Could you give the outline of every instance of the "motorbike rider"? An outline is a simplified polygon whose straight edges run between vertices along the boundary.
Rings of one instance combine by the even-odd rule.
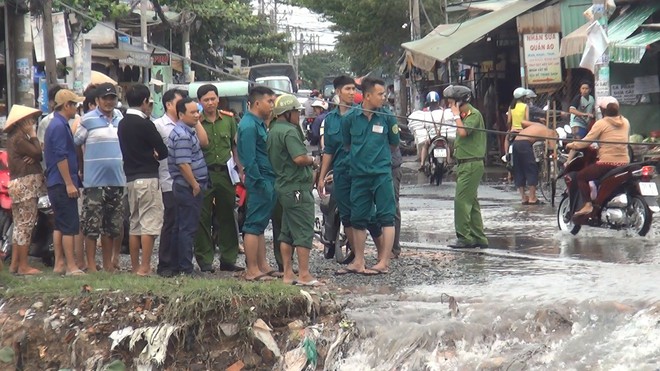
[[[317,99],[311,104],[313,109],[316,116],[309,128],[308,137],[310,145],[316,146],[317,145],[321,146],[320,137],[321,127],[324,120],[328,112],[328,104],[325,100]]]
[[[432,113],[435,111],[441,110],[440,101],[440,95],[434,91],[430,91],[426,96],[426,107],[421,110],[418,110],[411,113],[408,118],[408,126],[414,136],[417,149],[420,159],[420,166],[419,171],[423,171],[428,153],[429,142],[436,134],[435,121]]]
[[[627,144],[630,126],[629,121],[619,113],[619,102],[613,97],[607,96],[599,99],[598,104],[604,117],[597,121],[582,142],[573,142],[567,145],[567,148],[574,150],[585,148],[591,146],[591,141],[600,140],[608,143],[600,143],[598,150],[598,161],[584,168],[577,173],[577,184],[580,194],[585,202],[584,207],[574,214],[577,216],[590,214],[593,210],[593,206],[590,200],[590,190],[589,181],[597,179],[616,167],[628,165],[630,161]]]

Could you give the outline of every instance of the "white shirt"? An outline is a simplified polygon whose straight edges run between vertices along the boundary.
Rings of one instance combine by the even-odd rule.
[[[169,148],[169,136],[171,132],[176,125],[176,122],[172,121],[170,117],[166,114],[160,118],[153,121],[164,142]],[[172,191],[173,187],[173,181],[169,172],[168,165],[168,159],[163,160],[159,161],[159,179],[160,185],[162,192],[168,192]]]

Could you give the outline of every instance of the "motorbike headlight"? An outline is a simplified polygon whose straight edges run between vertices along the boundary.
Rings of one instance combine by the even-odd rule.
[[[46,195],[42,196],[38,199],[38,209],[47,209],[51,207],[50,200],[49,202],[49,197]]]

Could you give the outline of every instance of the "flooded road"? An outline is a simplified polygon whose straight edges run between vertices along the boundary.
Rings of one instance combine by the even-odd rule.
[[[368,295],[361,293],[348,297],[347,316],[360,334],[327,369],[346,370],[518,370],[556,369],[579,370],[660,370],[660,238],[660,215],[656,215],[651,231],[645,238],[625,232],[585,227],[577,236],[560,232],[557,227],[555,210],[549,205],[521,206],[518,194],[500,180],[503,174],[489,174],[479,191],[485,228],[490,241],[490,249],[457,252],[452,264],[460,273],[431,284],[403,287]],[[407,168],[401,195],[403,248],[430,251],[452,251],[446,245],[455,239],[453,225],[453,197],[455,184],[450,181],[438,187],[427,185],[425,179]]]

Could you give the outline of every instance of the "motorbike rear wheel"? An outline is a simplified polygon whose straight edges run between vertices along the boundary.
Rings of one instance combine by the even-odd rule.
[[[629,218],[633,221],[631,228],[634,232],[640,236],[645,236],[649,232],[652,222],[652,213],[649,208],[647,203],[643,197],[638,196],[634,196],[632,199],[628,208],[628,214]]]
[[[559,229],[562,231],[568,232],[574,235],[578,234],[581,228],[581,225],[577,225],[573,222],[569,196],[565,195],[560,202],[559,206],[557,210],[557,220]]]
[[[438,187],[441,183],[442,185],[442,180],[444,173],[444,164],[439,164],[437,165],[436,165],[434,174],[436,187],[437,185]]]

